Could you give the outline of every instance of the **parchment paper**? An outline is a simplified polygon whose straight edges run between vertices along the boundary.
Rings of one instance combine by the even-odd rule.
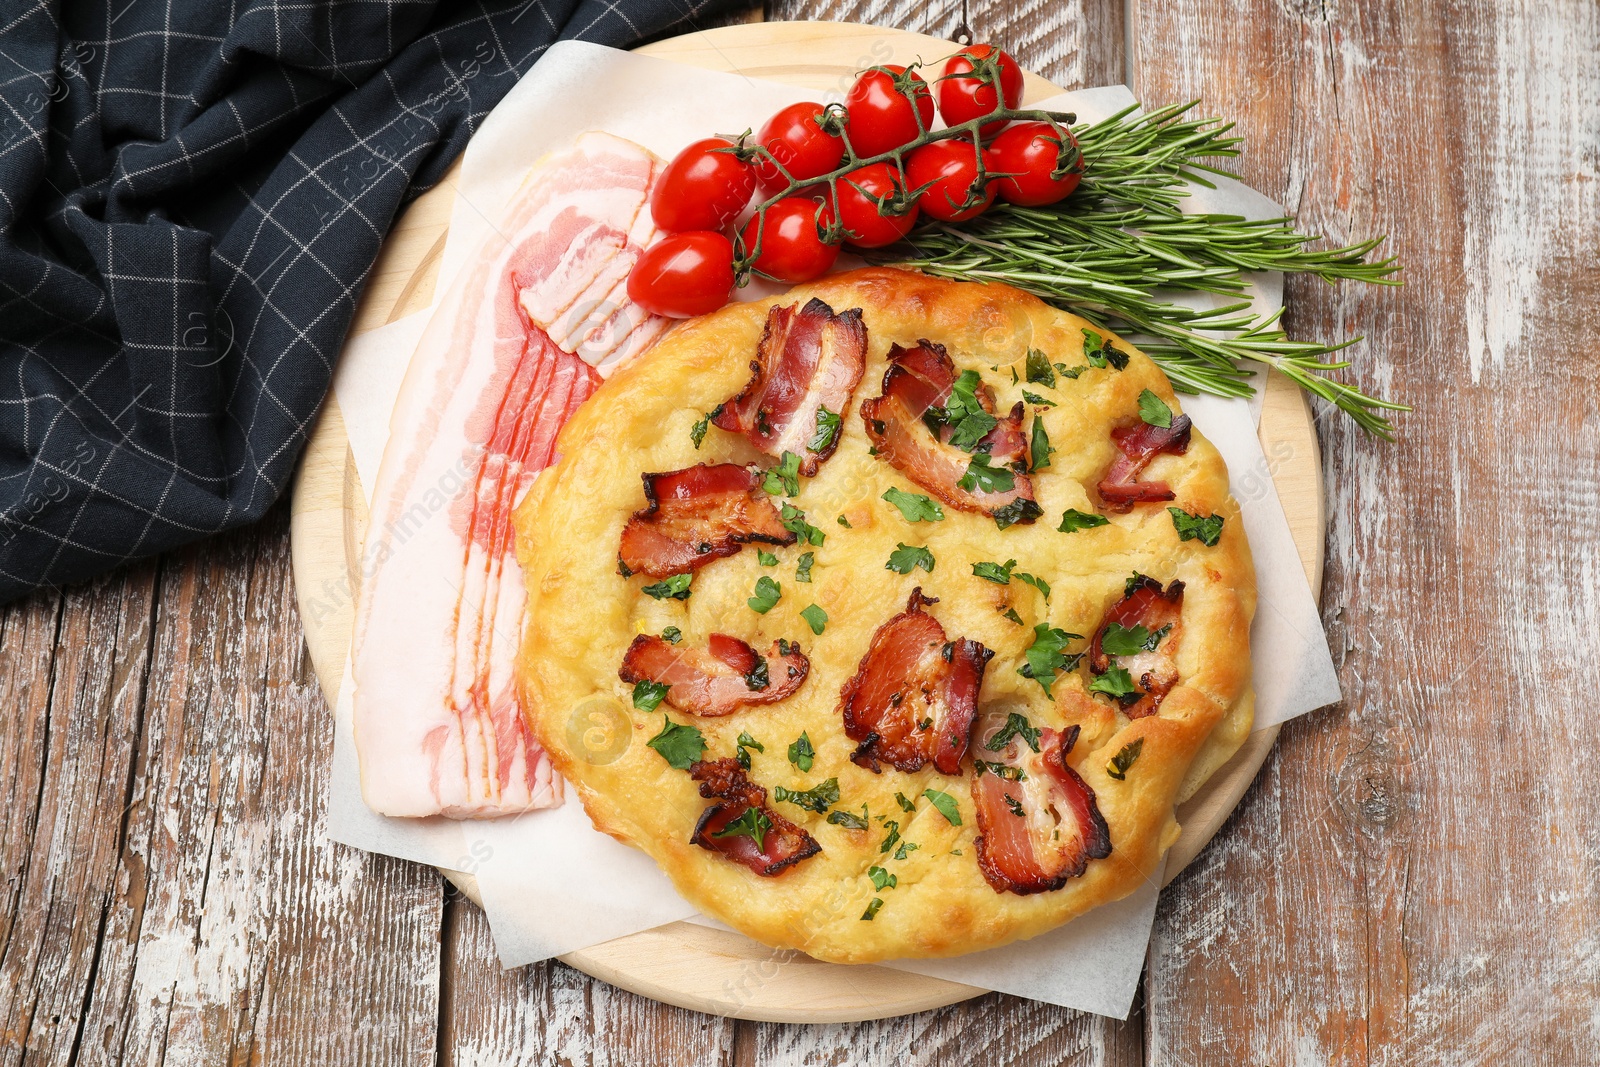
[[[476,874],[501,958],[508,966],[528,963],[696,914],[649,859],[593,830],[574,799],[556,810],[482,823],[387,819],[362,804],[351,729],[348,674],[339,699],[329,836],[358,847]],[[588,129],[601,129],[635,141],[665,157],[711,131],[738,133],[791,101],[824,99],[823,94],[575,42],[556,44],[488,118],[466,152],[437,292],[445,292],[455,271],[485,242],[498,239],[494,223],[524,174],[537,159]],[[1260,604],[1252,633],[1257,730],[1339,700],[1337,682],[1317,612],[1255,431],[1260,402],[1184,396],[1181,405],[1228,463],[1233,493],[1240,502],[1257,569]],[[1126,1018],[1144,960],[1159,882],[1157,878],[1133,896],[1029,942],[943,961],[900,961],[892,966],[1102,1014]],[[353,339],[346,347],[334,383],[363,487],[373,486],[399,382],[431,309]],[[1258,217],[1280,216],[1277,205],[1236,182],[1222,182],[1217,190],[1200,190],[1186,207]],[[1125,86],[1064,93],[1041,104],[1096,120],[1133,103]],[[1258,311],[1281,306],[1281,277],[1264,274],[1251,294]]]

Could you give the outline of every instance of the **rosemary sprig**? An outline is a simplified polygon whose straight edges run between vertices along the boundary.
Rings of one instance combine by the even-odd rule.
[[[1246,359],[1263,362],[1353,417],[1364,430],[1388,439],[1394,432],[1385,412],[1411,410],[1404,405],[1369,395],[1331,375],[1351,365],[1333,356],[1361,339],[1330,343],[1290,340],[1278,324],[1278,315],[1256,316],[1242,299],[1206,311],[1175,304],[1161,294],[1188,291],[1241,297],[1248,287],[1242,272],[1270,270],[1386,285],[1399,284],[1396,259],[1372,259],[1382,237],[1332,249],[1311,248],[1320,238],[1296,232],[1289,219],[1251,220],[1229,215],[1181,213],[1189,183],[1211,187],[1207,174],[1229,174],[1211,161],[1238,156],[1240,142],[1220,120],[1185,118],[1197,101],[1136,116],[1131,108],[1102,122],[1073,127],[1086,165],[1080,189],[1064,201],[1044,208],[998,205],[979,217],[959,224],[925,223],[885,259],[951,278],[1007,282],[1134,341],[1159,363],[1179,390],[1233,396],[1252,394]]]

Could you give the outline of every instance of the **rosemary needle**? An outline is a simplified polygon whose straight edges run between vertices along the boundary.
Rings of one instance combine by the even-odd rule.
[[[1136,341],[1183,391],[1245,397],[1254,392],[1244,360],[1261,361],[1346,413],[1368,432],[1391,439],[1394,430],[1384,412],[1411,410],[1404,405],[1369,395],[1332,375],[1351,365],[1334,356],[1361,338],[1331,344],[1290,340],[1278,324],[1279,313],[1263,317],[1250,311],[1243,271],[1272,271],[1309,274],[1330,282],[1347,280],[1386,285],[1399,284],[1397,260],[1373,258],[1382,237],[1328,250],[1310,247],[1321,239],[1294,231],[1290,219],[1249,220],[1235,215],[1182,213],[1180,206],[1190,184],[1212,187],[1206,174],[1229,174],[1213,161],[1238,157],[1241,142],[1227,122],[1186,117],[1197,101],[1141,114],[1133,107],[1098,123],[1073,127],[1086,163],[1079,190],[1059,204],[1042,207],[995,206],[983,215],[959,224],[930,223],[920,226],[889,258],[947,278],[1006,282]],[[1207,292],[1237,299],[1221,308],[1198,310],[1169,302],[1161,293]]]

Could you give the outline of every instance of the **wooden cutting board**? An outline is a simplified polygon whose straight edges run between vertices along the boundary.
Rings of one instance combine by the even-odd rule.
[[[767,948],[739,934],[679,922],[562,956],[563,961],[599,979],[660,1001],[720,1015],[783,1022],[837,1022],[881,1018],[934,1008],[981,994],[982,989],[875,966],[841,966]],[[291,507],[291,552],[300,611],[313,664],[331,707],[336,701],[349,645],[367,508],[337,403],[331,394],[314,428],[294,486]],[[643,47],[640,52],[703,67],[838,93],[861,67],[917,60],[936,68],[957,45],[924,35],[846,23],[793,22],[738,25],[684,35]],[[1320,589],[1325,522],[1319,447],[1307,403],[1289,381],[1274,373],[1268,378],[1260,436],[1311,587]],[[352,336],[426,308],[432,299],[459,173],[459,160],[438,187],[416,200],[397,222],[383,248],[352,326]],[[1177,812],[1184,832],[1169,854],[1165,877],[1170,882],[1216,833],[1255,777],[1277,734],[1277,727],[1254,732],[1236,756]],[[1029,72],[1023,102],[1032,103],[1060,90]],[[476,887],[470,875],[444,872],[475,899]]]

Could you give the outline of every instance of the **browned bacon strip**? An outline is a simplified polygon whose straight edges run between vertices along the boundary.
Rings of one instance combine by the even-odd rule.
[[[618,673],[623,682],[651,681],[669,686],[665,701],[686,713],[706,717],[720,717],[753,705],[776,703],[796,692],[809,672],[809,661],[795,644],[779,638],[763,658],[744,640],[714,632],[705,649],[673,645],[656,635],[641,634],[632,641]]]
[[[752,367],[753,377],[739,395],[724,403],[712,420],[716,427],[746,436],[760,451],[777,458],[787,451],[800,457],[800,472],[810,478],[837,447],[842,427],[824,442],[818,439],[818,415],[822,407],[841,419],[865,367],[866,331],[859,308],[837,314],[823,301],[813,298],[797,311],[794,306],[772,308]]]
[[[735,759],[726,758],[712,761],[698,761],[690,765],[689,774],[700,783],[700,793],[705,798],[719,800],[703,812],[691,837],[692,842],[744,865],[759,875],[770,877],[779,875],[795,864],[821,851],[821,847],[806,831],[765,806],[766,790],[750,781]],[[760,842],[745,832],[718,836],[752,809],[759,812]]]
[[[1154,650],[1142,650],[1134,655],[1117,657],[1117,664],[1127,670],[1141,694],[1136,701],[1123,709],[1129,718],[1140,718],[1156,713],[1165,697],[1179,680],[1176,659],[1180,637],[1184,582],[1175,579],[1166,589],[1154,579],[1141,575],[1133,582],[1123,598],[1112,606],[1092,640],[1089,651],[1089,663],[1092,673],[1103,674],[1112,666],[1112,658],[1101,647],[1108,626],[1113,623],[1127,629],[1142,625],[1153,635],[1162,634]]]
[[[957,775],[967,746],[985,668],[993,653],[977,642],[965,639],[948,641],[942,625],[922,608],[938,601],[922,596],[920,588],[913,590],[906,610],[882,625],[875,634],[857,672],[841,691],[841,712],[847,736],[861,743],[851,758],[860,765],[878,773],[880,759],[903,771],[915,771],[931,761],[942,774]]]
[[[1030,478],[1021,472],[1026,466],[1026,439],[1022,429],[1023,407],[1020,402],[981,440],[976,450],[987,452],[991,466],[1012,469],[1015,484],[1007,491],[963,490],[958,483],[966,475],[972,456],[948,443],[953,429],[942,425],[937,436],[923,419],[928,410],[946,404],[958,374],[944,347],[925,340],[910,349],[892,346],[880,396],[860,405],[867,432],[879,456],[950,506],[1005,518],[1007,523],[1032,523],[1040,514]],[[981,406],[991,415],[995,414],[993,390],[984,384],[975,391]]]
[[[1183,455],[1189,446],[1192,424],[1188,415],[1177,415],[1171,421],[1171,427],[1164,428],[1141,422],[1133,426],[1112,430],[1111,438],[1120,453],[1098,485],[1099,493],[1110,509],[1127,512],[1135,503],[1174,500],[1175,495],[1166,482],[1137,482],[1138,476],[1159,453]]]
[[[1108,826],[1098,810],[1094,792],[1065,760],[1079,734],[1077,725],[1064,732],[1042,727],[1038,734],[1038,752],[1033,751],[1023,736],[1013,736],[989,768],[981,767],[970,789],[978,821],[977,858],[982,873],[995,891],[1022,895],[1055,890],[1084,873],[1090,860],[1109,856],[1112,849]],[[990,739],[1005,723],[998,715],[990,715],[979,735]],[[992,755],[980,746],[975,752]]]
[[[761,470],[734,464],[700,465],[681,470],[642,475],[648,507],[634,514],[622,533],[619,554],[622,562],[630,571],[660,578],[693,570],[715,559],[737,554],[743,544],[754,541],[782,545],[795,544],[796,534],[784,528],[779,513],[761,488]]]

